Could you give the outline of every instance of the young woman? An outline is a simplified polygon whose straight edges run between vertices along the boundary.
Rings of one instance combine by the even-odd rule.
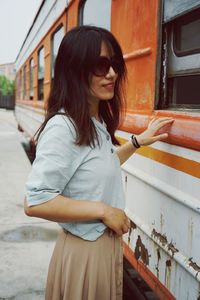
[[[122,253],[121,236],[129,230],[129,220],[124,212],[124,197],[122,185],[120,165],[124,163],[135,151],[140,146],[147,145],[167,137],[167,133],[155,136],[156,132],[164,126],[173,122],[172,118],[165,118],[155,119],[150,122],[146,131],[116,149],[112,146],[119,144],[114,135],[119,124],[122,105],[122,85],[126,75],[126,69],[121,49],[113,35],[107,30],[91,26],[81,26],[73,29],[66,34],[61,43],[56,60],[54,82],[49,98],[46,118],[39,132],[36,155],[26,186],[27,192],[25,203],[25,211],[27,215],[46,219],[58,222],[61,228],[49,268],[46,291],[46,300],[117,300],[122,299]]]

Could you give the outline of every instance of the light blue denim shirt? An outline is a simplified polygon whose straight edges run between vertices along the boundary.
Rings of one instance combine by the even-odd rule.
[[[58,195],[62,195],[70,198],[79,200],[102,201],[114,207],[124,209],[124,196],[119,158],[115,152],[112,143],[111,138],[104,125],[99,122],[94,118],[92,118],[97,130],[99,137],[100,145],[93,148],[89,146],[78,146],[75,144],[76,138],[76,133],[73,125],[70,119],[65,116],[57,115],[49,120],[40,136],[37,147],[36,158],[32,166],[32,169],[26,184],[28,206],[34,206],[46,202],[54,198]],[[106,227],[100,219],[92,221],[65,223],[59,223],[59,225],[68,231],[77,236],[87,240],[95,240],[102,235]]]

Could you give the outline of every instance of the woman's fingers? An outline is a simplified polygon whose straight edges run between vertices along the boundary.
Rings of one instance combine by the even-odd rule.
[[[174,121],[174,119],[172,118],[161,118],[157,119],[153,122],[152,123],[150,122],[148,126],[148,130],[150,130],[149,134],[152,135],[153,135],[159,130],[165,126],[167,125],[171,125]]]
[[[148,126],[154,125],[155,126],[162,124],[165,124],[173,122],[174,120],[173,118],[165,117],[161,118],[154,118],[150,121]]]
[[[163,127],[172,123],[173,121],[174,123],[174,119],[169,119],[171,120],[164,120],[160,121],[157,125],[157,130],[161,129]]]
[[[123,231],[123,233],[127,233],[129,231],[129,227],[125,224],[124,224],[122,229]]]

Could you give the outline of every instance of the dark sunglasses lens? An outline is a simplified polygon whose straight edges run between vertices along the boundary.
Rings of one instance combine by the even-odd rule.
[[[95,65],[94,66],[93,73],[97,76],[104,76],[108,73],[110,66],[110,61],[106,58],[99,58]]]
[[[118,73],[116,74],[120,73],[120,62],[117,58],[113,58],[111,62],[112,67],[115,73]]]

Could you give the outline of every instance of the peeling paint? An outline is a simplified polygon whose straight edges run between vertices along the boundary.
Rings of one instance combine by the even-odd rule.
[[[168,243],[166,235],[162,234],[158,232],[154,229],[152,231],[152,236],[158,239],[162,244],[164,246]]]
[[[132,231],[133,230],[137,228],[136,224],[131,220],[130,219],[130,224],[131,226],[129,230],[128,237],[128,246],[130,244],[130,240]]]
[[[165,276],[165,283],[166,287],[170,290],[171,273],[171,268],[172,264],[170,259],[166,261]]]
[[[179,250],[174,246],[172,242],[171,242],[168,244],[168,240],[167,239],[166,235],[162,234],[158,232],[154,229],[152,230],[152,234],[151,234],[153,237],[158,239],[162,244],[164,246],[169,245],[167,246],[168,250],[172,252],[172,257],[174,254],[175,253],[179,252]]]
[[[189,266],[190,266],[196,271],[197,271],[196,277],[200,271],[200,266],[196,264],[196,263],[192,261],[192,258],[189,258],[188,262],[189,260]]]
[[[166,266],[169,267],[171,267],[171,260],[167,260],[166,262]]]
[[[157,274],[157,278],[159,278],[159,262],[161,258],[160,250],[161,249],[157,248],[157,263],[156,268]]]
[[[172,252],[172,257],[174,254],[175,253],[179,252],[180,251],[176,248],[175,247],[172,242],[170,244],[169,242],[168,249],[168,250]]]
[[[149,260],[150,254],[149,256],[148,251],[144,244],[142,242],[140,235],[138,235],[138,238],[136,243],[135,252],[135,256],[137,260],[140,258],[141,258],[141,259],[145,265],[149,265]]]

